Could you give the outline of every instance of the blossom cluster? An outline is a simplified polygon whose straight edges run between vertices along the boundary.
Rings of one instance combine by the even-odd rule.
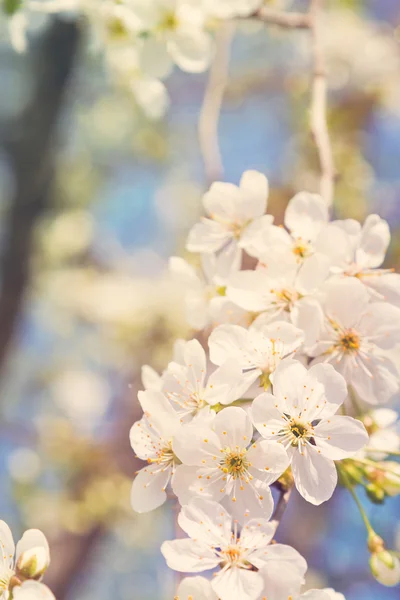
[[[0,521],[0,600],[55,600],[54,596],[47,586],[40,582],[50,562],[50,556],[48,543],[42,532],[36,529],[31,529],[26,531],[15,547],[12,534],[8,526],[4,521]]]
[[[91,46],[103,54],[106,69],[112,79],[128,88],[139,106],[149,118],[158,119],[165,113],[169,103],[168,95],[164,82],[175,65],[187,73],[199,73],[205,71],[210,65],[214,50],[213,36],[221,21],[239,17],[248,17],[260,8],[265,0],[61,0],[12,0],[4,5],[10,6],[9,32],[12,43],[19,52],[27,48],[27,31],[45,15],[56,14],[67,17],[78,15],[85,17],[90,26]]]
[[[183,285],[189,323],[199,333],[193,340],[176,342],[173,359],[161,376],[147,366],[143,368],[144,390],[137,395],[145,415],[131,427],[131,444],[137,456],[148,463],[135,475],[130,503],[135,511],[148,512],[164,503],[169,488],[182,507],[177,521],[189,538],[164,542],[161,549],[169,566],[177,571],[196,573],[220,567],[210,583],[200,576],[182,581],[178,598],[241,600],[303,598],[325,600],[342,597],[329,590],[300,593],[307,564],[295,549],[272,542],[278,523],[274,518],[274,502],[270,487],[286,492],[293,484],[304,499],[317,506],[332,496],[341,473],[348,482],[349,467],[376,464],[368,459],[376,450],[380,460],[399,448],[400,439],[396,429],[397,412],[377,407],[389,401],[399,387],[395,350],[400,340],[400,275],[381,268],[390,239],[388,224],[376,215],[370,215],[362,226],[354,220],[330,221],[326,204],[318,194],[299,193],[288,203],[283,227],[275,225],[273,217],[267,214],[268,181],[260,172],[246,171],[239,186],[216,181],[204,197],[205,216],[190,230],[186,250],[200,255],[200,274],[184,259],[174,256],[169,264],[177,285]],[[392,574],[392,584],[399,580],[400,561],[391,555],[384,567]],[[400,480],[397,473],[393,484],[398,492]]]

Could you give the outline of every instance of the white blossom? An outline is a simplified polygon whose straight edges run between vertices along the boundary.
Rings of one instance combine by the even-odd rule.
[[[299,588],[303,581],[306,565],[304,559],[292,548],[279,544],[270,545],[274,532],[274,526],[264,519],[251,519],[246,522],[239,534],[236,522],[232,530],[232,517],[220,504],[198,497],[182,508],[178,518],[179,525],[188,534],[189,538],[164,542],[161,549],[169,567],[180,572],[197,573],[221,566],[221,570],[214,576],[211,585],[220,600],[257,600],[263,589],[264,582],[261,569],[270,567],[273,578],[280,578],[282,560],[290,565],[299,578]]]
[[[24,581],[21,586],[18,586],[13,589],[13,600],[55,600],[55,596],[53,594],[47,586],[41,583],[34,581]]]
[[[289,464],[289,459],[282,446],[275,442],[261,441],[253,442],[253,427],[247,414],[243,409],[236,407],[229,407],[218,413],[211,426],[190,425],[183,428],[175,438],[173,446],[175,452],[183,464],[177,468],[174,484],[174,490],[181,504],[185,504],[195,495],[204,496],[217,501],[226,500],[225,504],[234,518],[241,522],[249,517],[258,518],[270,518],[273,508],[273,498],[269,487],[285,471]]]
[[[253,422],[263,438],[280,442],[285,448],[290,458],[295,485],[301,495],[308,501],[317,505],[329,499],[334,491],[337,481],[337,473],[334,461],[353,456],[368,442],[368,435],[362,423],[348,416],[340,416],[335,414],[347,395],[346,381],[329,365],[315,365],[308,370],[300,363],[291,359],[287,359],[280,363],[273,376],[273,393],[263,393],[254,400],[252,407]]]
[[[314,362],[329,362],[339,371],[360,399],[370,404],[379,404],[387,402],[399,388],[398,374],[394,361],[387,352],[400,342],[400,310],[391,304],[380,302],[371,303],[367,289],[355,278],[334,280],[326,285],[324,306],[325,316],[324,324],[317,344],[308,351],[315,358]]]
[[[368,450],[364,452],[371,458],[375,460],[384,460],[390,452],[398,452],[400,449],[400,433],[399,428],[398,413],[394,410],[387,408],[381,408],[372,410],[362,416],[362,420],[369,434]],[[375,448],[376,452],[373,451]]]
[[[210,253],[218,252],[230,245],[246,248],[247,240],[251,240],[253,229],[259,227],[263,222],[272,223],[273,217],[265,214],[267,206],[268,190],[268,181],[264,175],[255,171],[246,171],[242,176],[239,187],[230,183],[218,182],[213,183],[209,191],[204,195],[203,204],[207,215],[190,230],[186,248],[191,252]]]
[[[174,600],[188,600],[192,597],[192,600],[219,600],[212,587],[210,581],[203,577],[199,576],[187,577],[182,580],[178,587],[177,594],[174,598]]]

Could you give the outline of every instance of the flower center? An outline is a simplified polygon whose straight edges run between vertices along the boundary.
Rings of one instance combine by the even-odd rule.
[[[283,439],[284,437],[283,442],[291,446],[296,447],[301,447],[306,443],[315,444],[313,437],[313,426],[309,423],[304,423],[291,418],[287,423],[286,427],[279,432]],[[286,418],[289,419],[289,415],[286,415]]]
[[[11,569],[6,569],[5,571],[0,574],[0,593],[4,592],[4,591],[8,590],[11,578],[13,577],[14,573]]]
[[[279,302],[284,304],[284,310],[289,313],[293,307],[294,303],[299,299],[299,293],[294,290],[284,289],[279,290],[271,290],[271,293],[275,293],[276,296]]]
[[[160,22],[159,27],[160,31],[171,31],[176,30],[179,24],[176,14],[173,12],[167,12],[163,17]]]
[[[309,244],[308,244],[304,241],[300,239],[298,239],[293,246],[292,249],[293,254],[299,259],[303,259],[311,255],[311,250]]]
[[[176,462],[176,458],[173,451],[172,446],[172,441],[168,441],[165,446],[161,447],[161,448],[157,453],[157,458],[148,458],[148,463],[155,463],[161,465],[167,466],[172,464]]]
[[[339,345],[344,353],[350,353],[357,352],[360,348],[360,339],[356,332],[352,330],[348,330],[343,333],[339,339]]]
[[[220,467],[224,473],[231,475],[234,479],[238,478],[244,475],[247,471],[250,464],[246,457],[247,452],[246,449],[232,451],[230,448],[227,448],[222,451],[226,454],[224,458],[220,463]]]
[[[224,555],[226,556],[228,562],[232,564],[237,564],[240,560],[242,553],[241,548],[237,545],[233,545],[235,546],[230,546],[224,551]]]

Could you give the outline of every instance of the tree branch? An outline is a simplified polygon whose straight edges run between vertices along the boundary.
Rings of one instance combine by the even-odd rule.
[[[55,19],[43,39],[31,49],[26,59],[33,57],[32,69],[36,76],[31,100],[17,120],[8,126],[3,145],[13,171],[15,192],[11,202],[5,229],[6,239],[0,262],[0,270],[2,282],[0,300],[0,370],[2,369],[22,305],[30,274],[30,261],[33,249],[35,225],[50,203],[50,190],[53,172],[54,152],[53,143],[55,126],[73,67],[79,39],[78,24]]]
[[[310,29],[311,26],[310,15],[305,13],[287,12],[283,12],[266,8],[260,8],[252,17],[267,24],[273,25],[288,29]]]
[[[272,516],[271,523],[274,527],[275,533],[276,533],[287,507],[291,494],[293,490],[293,483],[288,487],[280,490],[280,496],[274,512]]]
[[[320,184],[320,193],[330,207],[333,201],[334,191],[335,170],[332,150],[327,121],[327,81],[325,60],[323,51],[322,34],[320,21],[322,0],[311,0],[309,14],[311,25],[311,32],[313,63],[313,72],[310,115],[310,124],[311,130],[317,149],[321,171]]]
[[[218,131],[219,119],[224,95],[228,80],[230,53],[230,49],[235,30],[235,26],[232,21],[221,26],[216,37],[216,52],[213,64],[210,69],[208,82],[199,118],[199,123],[198,130],[200,147],[202,155],[208,183],[221,179],[223,174],[223,167],[218,138]]]

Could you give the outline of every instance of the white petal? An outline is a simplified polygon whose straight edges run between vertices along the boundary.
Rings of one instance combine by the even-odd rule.
[[[346,399],[348,392],[346,382],[342,375],[335,370],[330,364],[324,364],[322,363],[311,366],[307,374],[307,383],[309,387],[314,387],[319,384],[323,387],[323,396],[327,401],[329,406],[326,407],[326,410],[321,412],[319,416],[334,414],[344,401]]]
[[[161,551],[169,567],[170,568],[180,572],[195,573],[214,568],[218,566],[219,559],[209,545],[203,542],[190,539],[179,539],[171,541],[167,541],[162,544]]]
[[[213,590],[209,581],[203,577],[196,576],[194,577],[188,577],[182,580],[178,587],[176,600],[188,600],[190,597],[194,600],[219,600]]]
[[[45,551],[46,557],[45,561],[48,567],[50,560],[50,554],[49,545],[45,536],[40,530],[36,529],[32,529],[25,531],[19,542],[17,543],[16,550],[16,562],[23,552],[31,550],[34,548],[41,548]]]
[[[245,369],[249,366],[244,358],[248,337],[248,331],[242,327],[234,325],[221,325],[212,332],[209,339],[210,360],[217,365],[222,365],[228,358],[237,358]]]
[[[169,95],[165,86],[161,81],[147,77],[141,77],[131,81],[130,86],[136,101],[147,117],[152,120],[157,120],[162,118],[167,111],[170,103]]]
[[[390,230],[387,222],[376,215],[369,215],[366,220],[362,229],[359,247],[356,252],[356,261],[362,268],[373,268],[378,267],[383,263],[388,245],[390,241]]]
[[[179,417],[167,399],[162,392],[155,390],[147,390],[143,391],[139,391],[138,396],[139,401],[147,419],[156,429],[161,434],[167,436],[173,435],[180,425]]]
[[[368,306],[361,319],[359,326],[359,330],[366,335],[373,336],[373,340],[376,345],[383,349],[391,349],[400,342],[400,308],[394,306],[385,302],[374,302]]]
[[[323,420],[314,427],[316,447],[321,450],[321,454],[326,457],[333,460],[339,460],[345,458],[350,457],[363,448],[368,442],[368,434],[363,424],[357,420],[347,416],[340,416],[334,415],[328,420]]]
[[[398,307],[400,306],[400,273],[382,273],[378,271],[374,277],[369,271],[364,277],[360,277],[361,281],[370,288],[375,291],[380,295],[380,299],[384,300]]]
[[[250,516],[256,519],[269,519],[273,513],[274,504],[272,494],[269,486],[254,475],[254,479],[250,483],[248,480],[244,482],[237,481],[231,492],[223,501],[223,505],[228,509],[232,516],[232,518],[242,524],[246,522]]]
[[[354,278],[346,278],[344,279],[336,280],[326,286],[326,311],[329,317],[345,328],[350,328],[356,326],[369,301],[369,296],[367,291],[360,281]]]
[[[183,350],[184,361],[188,369],[188,376],[190,384],[194,387],[203,387],[206,370],[206,357],[205,352],[198,340],[194,339],[186,343]]]
[[[264,586],[263,595],[270,600],[286,600],[291,596],[297,599],[301,587],[304,582],[304,578],[307,568],[307,564],[304,558],[294,549],[289,546],[280,544],[273,544],[267,549],[267,553],[262,556],[263,565],[259,573],[263,576],[264,582]]]
[[[217,594],[220,600],[257,600],[263,588],[263,578],[256,572],[234,567],[218,573],[212,582],[212,587]]]
[[[278,366],[273,375],[273,394],[280,400],[284,399],[288,407],[296,405],[300,392],[307,374],[307,370],[299,361],[288,358],[281,361]]]
[[[211,61],[213,50],[212,38],[209,34],[199,29],[184,29],[182,28],[175,32],[167,44],[168,51],[176,64],[184,71],[192,73],[199,73],[205,71],[209,65]]]
[[[305,447],[302,454],[298,451],[293,454],[292,465],[292,470],[296,487],[305,500],[317,506],[331,497],[335,489],[337,482],[337,473],[335,465],[333,461],[324,457],[312,448]]]
[[[131,492],[131,505],[134,511],[141,513],[149,512],[157,508],[163,504],[167,498],[165,490],[171,474],[170,467],[160,470],[160,465],[154,464],[145,467],[138,472],[133,482]]]
[[[219,223],[210,219],[203,218],[200,222],[195,224],[190,231],[187,239],[186,247],[189,252],[215,252],[222,248],[226,243],[233,239],[233,233]]]
[[[154,369],[148,365],[143,365],[141,369],[141,377],[143,385],[145,389],[150,389],[161,390],[163,385],[162,377],[157,373]]]
[[[399,390],[399,373],[389,359],[382,357],[371,357],[366,366],[368,371],[360,367],[353,368],[349,376],[348,383],[352,385],[360,398],[371,405],[382,404],[386,403]]]
[[[183,465],[178,465],[171,481],[172,489],[178,498],[179,502],[182,506],[189,503],[196,496],[219,502],[224,496],[225,492],[221,487],[220,472],[216,467],[213,472],[208,468],[201,468]],[[206,478],[211,475],[210,480]]]
[[[391,409],[385,408],[376,409],[369,412],[369,415],[377,426],[380,428],[385,428],[389,426],[394,424],[398,419],[398,415],[396,411]]]
[[[295,237],[301,238],[306,241],[313,241],[317,236],[321,228],[328,220],[328,205],[320,195],[302,192],[295,195],[290,201],[286,210],[284,222],[286,226]]]
[[[0,544],[3,550],[0,554],[0,566],[3,565],[6,567],[10,567],[13,565],[14,561],[15,546],[14,543],[12,533],[9,527],[4,521],[0,520]]]
[[[247,414],[242,408],[236,407],[228,407],[219,412],[214,421],[214,429],[220,440],[222,447],[233,447],[245,448],[250,444],[253,433],[253,428],[250,420]]]
[[[246,522],[241,532],[240,541],[241,544],[244,548],[257,551],[258,549],[265,551],[266,547],[270,549],[269,545],[275,533],[275,526],[266,519],[252,518]],[[251,563],[258,568],[261,567],[264,561],[260,562],[260,559],[253,559],[258,554],[254,552],[251,555],[252,558]]]
[[[220,547],[230,542],[231,536],[231,528],[232,520],[230,515],[219,503],[205,499],[200,497],[196,497],[187,505],[182,508],[178,518],[178,522],[181,528],[192,538],[208,544],[212,546]]]
[[[278,399],[270,393],[263,393],[255,398],[252,404],[251,413],[254,425],[262,436],[268,439],[275,439],[281,429],[284,422],[282,411],[277,405]]]
[[[250,255],[260,259],[265,253],[265,247],[269,248],[268,242],[270,237],[271,227],[274,219],[272,215],[263,215],[254,220],[242,231],[239,242],[239,246],[244,249]],[[284,231],[282,228],[274,228],[280,231]],[[284,232],[287,236],[287,232]]]
[[[182,257],[170,257],[168,267],[171,274],[177,282],[178,281],[184,285],[190,286],[194,286],[197,288],[203,287],[198,276],[195,269],[186,261]]]
[[[13,589],[13,596],[14,600],[56,600],[55,597],[49,588],[45,585],[36,581],[30,580],[23,582],[21,586],[18,586]]]
[[[157,40],[154,36],[150,36],[143,41],[142,45],[138,47],[139,58],[141,70],[148,75],[157,79],[164,79],[170,75],[173,69],[173,64],[167,52],[166,51],[165,42]]]
[[[247,458],[250,462],[253,468],[260,471],[259,478],[268,481],[269,484],[276,480],[288,467],[290,462],[286,452],[282,446],[276,442],[264,440],[262,441],[258,441],[251,446],[247,453]],[[263,479],[262,474],[267,477]]]
[[[321,305],[315,298],[309,297],[303,297],[296,303],[291,312],[291,318],[292,322],[296,327],[304,332],[304,343],[306,349],[314,345],[320,336],[324,321],[324,314]]]
[[[330,260],[323,254],[316,253],[306,260],[300,268],[296,283],[296,289],[302,294],[308,294],[313,292],[321,286],[327,278],[329,274],[330,264]]]
[[[249,219],[254,219],[261,216],[265,213],[267,206],[267,202],[269,190],[268,180],[261,172],[250,170],[243,173],[240,183],[240,190],[245,196],[245,201],[243,204],[243,215]]]
[[[219,437],[209,428],[189,424],[182,427],[174,438],[173,443],[174,452],[183,463],[192,466],[201,465],[201,461],[206,458],[219,455],[221,447]]]
[[[243,309],[254,312],[262,312],[270,307],[274,297],[270,290],[273,289],[273,285],[266,276],[264,271],[245,270],[237,273],[231,277],[228,283],[226,294],[229,299]]]

